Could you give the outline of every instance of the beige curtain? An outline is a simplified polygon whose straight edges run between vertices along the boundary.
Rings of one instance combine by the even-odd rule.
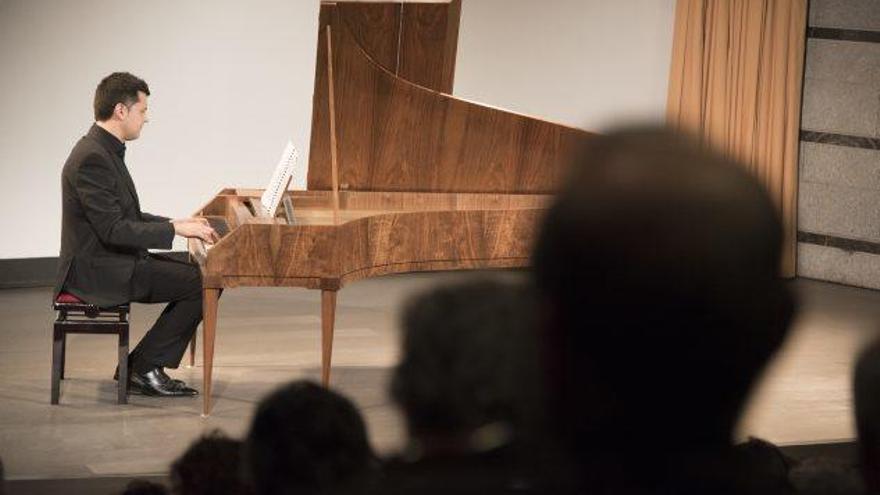
[[[806,26],[806,0],[677,0],[667,111],[668,122],[674,127],[698,134],[711,146],[745,163],[767,188],[782,215],[785,232],[782,266],[784,276],[794,276],[796,267],[797,179],[799,128]]]

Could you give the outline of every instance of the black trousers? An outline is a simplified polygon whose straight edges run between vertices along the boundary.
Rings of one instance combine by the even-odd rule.
[[[137,262],[131,282],[133,302],[146,303],[168,303],[160,316],[129,356],[130,368],[133,372],[144,373],[156,367],[177,368],[193,335],[202,319],[202,289],[201,274],[197,265],[172,259],[164,256],[152,254]]]

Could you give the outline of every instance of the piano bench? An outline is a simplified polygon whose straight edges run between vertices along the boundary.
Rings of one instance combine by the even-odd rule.
[[[52,305],[56,313],[56,318],[54,323],[51,386],[51,404],[59,404],[60,382],[65,376],[66,336],[71,333],[88,334],[114,334],[118,336],[118,369],[117,404],[127,404],[129,329],[129,304],[103,308],[89,304],[68,293],[60,293]]]

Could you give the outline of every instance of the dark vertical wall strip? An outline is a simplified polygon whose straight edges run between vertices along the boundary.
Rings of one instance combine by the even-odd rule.
[[[800,135],[800,141],[849,147],[876,150],[880,150],[880,138],[875,138],[815,131],[801,130]]]
[[[798,231],[798,242],[837,248],[850,252],[860,252],[872,254],[880,254],[880,243],[850,239],[839,237],[802,231]]]
[[[8,259],[0,260],[0,289],[35,287],[54,287],[57,268],[58,257],[42,257],[38,258]],[[189,261],[189,254],[184,251],[175,251],[173,252],[163,252],[162,255],[184,262]]]
[[[0,288],[12,288],[33,287],[54,286],[58,260],[57,257],[13,259],[0,260]]]
[[[846,29],[815,27],[809,27],[807,31],[808,38],[860,42],[880,43],[880,31],[871,31]]]

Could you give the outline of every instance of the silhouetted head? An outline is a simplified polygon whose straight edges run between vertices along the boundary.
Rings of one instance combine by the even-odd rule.
[[[180,458],[171,465],[172,492],[177,495],[235,495],[252,493],[242,481],[240,475],[242,442],[227,437],[218,431],[214,431],[195,441]]]
[[[129,482],[126,487],[122,492],[122,495],[166,495],[168,492],[165,486],[161,484],[145,480],[136,479]]]
[[[530,391],[530,380],[536,379],[535,360],[528,358],[534,350],[533,340],[534,320],[533,301],[522,284],[494,279],[477,279],[436,287],[409,301],[402,316],[402,350],[400,360],[392,375],[392,396],[403,411],[411,437],[424,440],[427,446],[443,444],[450,448],[469,449],[467,443],[478,439],[471,437],[478,429],[492,425],[485,433],[505,435],[504,430],[511,430],[520,425],[525,414],[523,407]]]
[[[880,493],[880,392],[880,340],[877,340],[863,350],[859,357],[855,368],[854,383],[855,418],[857,427],[860,458],[860,464],[864,481],[869,493]]]
[[[759,184],[738,164],[700,148],[697,144],[665,130],[628,130],[593,139],[585,147],[543,223],[534,254],[534,275],[539,294],[547,341],[547,363],[560,426],[566,438],[613,444],[625,449],[630,442],[647,442],[649,438],[696,444],[730,443],[730,433],[753,381],[784,338],[792,311],[791,297],[779,274],[781,225],[771,200]]]
[[[365,425],[357,409],[347,398],[309,381],[295,381],[275,391],[261,402],[253,419],[244,449],[245,471],[257,494],[276,495],[326,493],[362,475],[372,467],[374,456],[368,442]]]
[[[874,491],[866,491],[857,467],[853,463],[833,458],[814,457],[803,460],[791,470],[790,477],[798,495],[861,495],[877,493]]]

